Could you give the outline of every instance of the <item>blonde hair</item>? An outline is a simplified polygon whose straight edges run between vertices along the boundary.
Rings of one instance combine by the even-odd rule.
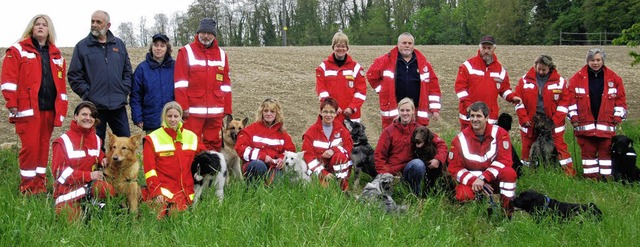
[[[337,44],[341,43],[345,43],[348,51],[349,47],[349,40],[347,36],[347,35],[340,31],[336,32],[338,33],[335,33],[332,39],[332,49],[334,49]]]
[[[262,111],[266,109],[274,111],[276,114],[274,122],[274,124],[281,123],[282,123],[281,127],[280,127],[279,131],[284,131],[284,118],[281,105],[280,104],[276,99],[270,98],[266,98],[260,105],[256,114],[256,122],[263,122],[264,120]]]
[[[55,41],[57,37],[53,23],[51,19],[48,15],[42,14],[38,14],[33,17],[28,24],[23,33],[21,37],[18,41],[20,41],[32,37],[33,29],[37,20],[40,18],[44,19],[47,24],[48,30],[48,35],[47,40],[49,44],[54,44],[55,46]]]
[[[178,103],[175,101],[170,101],[165,104],[162,111],[162,117],[161,115],[162,121],[162,125],[166,127],[168,127],[168,125],[166,123],[166,115],[168,111],[169,110],[174,109],[178,111],[181,118],[183,115],[183,110],[179,103]],[[182,119],[180,119],[180,122],[182,122]]]
[[[399,113],[401,106],[405,105],[406,104],[410,104],[410,106],[414,114],[411,115],[411,120],[414,121],[416,120],[415,112],[416,113],[415,105],[412,99],[407,97],[406,97],[404,98],[398,102],[398,107],[397,105],[398,113]],[[397,120],[399,121],[400,117],[400,114],[394,118],[394,121]]]

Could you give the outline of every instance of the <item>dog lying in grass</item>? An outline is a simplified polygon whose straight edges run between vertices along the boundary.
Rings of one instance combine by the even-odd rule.
[[[112,184],[117,195],[124,195],[126,199],[125,205],[131,213],[137,212],[142,195],[141,189],[137,182],[140,167],[138,157],[135,152],[141,142],[142,134],[137,134],[130,137],[119,137],[108,131],[108,139],[106,156],[108,164],[104,171],[105,179]]]
[[[312,177],[307,173],[308,169],[308,166],[303,157],[304,155],[304,151],[298,152],[285,151],[284,156],[285,172],[289,173],[293,175],[292,181],[299,181],[310,182]]]
[[[211,151],[209,152],[203,152],[195,156],[191,168],[192,176],[193,174],[195,195],[192,203],[196,204],[204,191],[214,185],[215,187],[215,193],[219,200],[223,202],[224,196],[224,188],[228,175],[226,162],[223,154]]]
[[[602,219],[603,215],[601,211],[594,203],[582,204],[562,202],[551,198],[536,191],[532,190],[528,190],[520,193],[513,201],[513,206],[522,210],[530,214],[539,222],[544,217],[558,218],[562,220],[569,220],[579,215],[592,216],[598,220]]]
[[[622,135],[617,135],[612,138],[611,150],[612,166],[612,174],[614,179],[621,182],[626,183],[636,183],[640,181],[640,169],[636,165],[637,155],[633,146],[633,141],[629,137]]]
[[[361,194],[357,199],[369,203],[381,203],[381,207],[383,207],[387,213],[404,213],[407,209],[407,205],[397,205],[391,196],[393,192],[393,186],[392,186],[394,179],[393,175],[387,173],[377,175],[373,181],[366,184]]]

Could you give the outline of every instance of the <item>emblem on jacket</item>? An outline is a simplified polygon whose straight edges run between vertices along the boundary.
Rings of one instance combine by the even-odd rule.
[[[448,158],[450,159],[448,160],[452,160],[454,155],[453,152],[449,152]]]
[[[610,88],[614,86],[614,82],[610,82],[612,81],[608,82],[608,87],[610,87]]]
[[[510,146],[508,141],[503,141],[503,147],[506,151],[509,147]]]

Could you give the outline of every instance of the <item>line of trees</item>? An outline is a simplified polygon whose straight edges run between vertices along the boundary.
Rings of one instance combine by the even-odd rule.
[[[275,46],[282,45],[286,36],[286,45],[329,45],[334,32],[341,30],[347,34],[353,44],[366,45],[393,45],[401,32],[410,32],[416,37],[416,44],[475,44],[481,35],[492,34],[500,44],[527,45],[550,45],[559,44],[559,32],[588,33],[604,32],[619,33],[640,21],[640,0],[194,0],[185,13],[177,12],[169,16],[162,14],[155,15],[151,26],[143,16],[135,28],[131,22],[121,24],[116,32],[130,46],[147,46],[151,35],[156,32],[167,33],[177,45],[183,45],[192,41],[200,19],[210,17],[218,21],[218,39],[222,46]],[[590,40],[586,33],[584,37],[573,37],[577,40]]]

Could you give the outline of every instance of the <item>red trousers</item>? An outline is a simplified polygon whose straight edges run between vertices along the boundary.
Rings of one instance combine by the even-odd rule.
[[[558,160],[566,174],[572,176],[576,175],[574,170],[571,155],[568,151],[568,147],[564,139],[564,130],[557,133],[554,131],[552,135],[553,141],[555,145],[558,155]],[[530,161],[530,150],[533,143],[537,138],[537,136],[529,137],[521,133],[522,149],[521,155],[523,160]]]
[[[220,152],[222,145],[220,135],[222,127],[222,117],[210,118],[204,118],[190,117],[185,120],[184,124],[184,128],[193,131],[197,137],[201,139],[207,150],[212,150]]]
[[[164,196],[165,202],[161,204],[155,203],[154,198],[150,198],[149,191],[145,186],[142,190],[142,200],[148,203],[154,209],[158,212],[157,218],[162,219],[176,212],[187,210],[192,203],[187,197],[188,196],[181,192],[179,193],[175,193],[173,198],[170,199]]]
[[[577,136],[577,142],[581,149],[583,172],[584,177],[591,178],[599,178],[600,176],[609,177],[612,173],[612,168],[610,148],[611,144],[611,138],[592,137],[584,136]]]
[[[83,209],[79,202],[81,200],[85,198],[80,198],[74,201],[69,201],[57,204],[55,206],[56,213],[59,215],[65,213],[68,221],[71,222],[78,220],[82,215]],[[113,186],[107,182],[103,180],[96,180],[93,182],[92,189],[93,191],[91,192],[94,198],[98,198],[103,199],[115,196],[115,190]]]
[[[510,167],[505,167],[501,169],[496,179],[491,182],[492,187],[494,188],[494,192],[498,190],[500,191],[500,195],[503,209],[504,208],[509,210],[511,201],[515,197],[516,183],[517,175],[514,169]],[[470,201],[475,200],[475,194],[473,190],[471,185],[458,184],[455,189],[456,191],[456,199],[459,201]]]
[[[55,115],[53,111],[40,111],[33,120],[26,122],[15,122],[15,128],[21,142],[21,148],[19,152],[19,161],[21,181],[19,189],[22,194],[33,194],[46,193],[46,169],[48,165],[50,139],[54,128],[53,124]]]

